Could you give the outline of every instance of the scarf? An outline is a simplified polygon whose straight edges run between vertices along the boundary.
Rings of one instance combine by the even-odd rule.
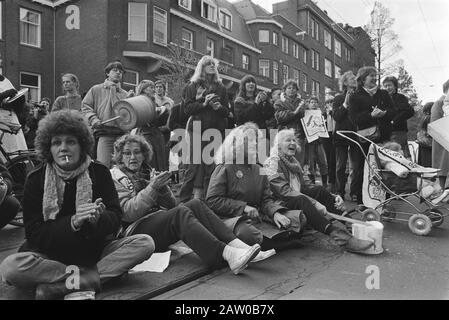
[[[296,191],[300,192],[301,191],[301,187],[300,178],[303,174],[303,172],[299,162],[298,161],[294,156],[290,156],[280,155],[280,160],[285,164],[288,169],[290,173],[290,179],[289,183],[291,188]]]
[[[57,215],[62,207],[66,182],[67,181],[76,178],[76,207],[83,204],[92,202],[92,182],[88,172],[88,168],[92,161],[91,156],[87,156],[85,161],[75,170],[67,171],[60,168],[55,162],[46,165],[44,188],[43,201],[42,205],[43,211],[44,221],[51,220],[55,220]]]
[[[369,89],[365,87],[362,88],[371,96],[371,97],[375,95],[378,89],[378,86],[376,86],[374,87],[370,89]]]
[[[151,177],[151,167],[145,164],[143,164],[141,168],[142,169],[137,172],[130,171],[125,165],[122,164],[117,167],[128,177],[132,184],[135,192],[137,194],[142,190],[147,187],[150,181]]]
[[[119,83],[115,83],[107,79],[106,79],[104,83],[104,88],[107,89],[111,89],[115,87],[116,91],[116,92],[120,92],[121,88],[120,81]]]

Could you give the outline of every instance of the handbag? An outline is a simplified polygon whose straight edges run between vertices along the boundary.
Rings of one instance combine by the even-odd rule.
[[[360,135],[373,142],[377,142],[380,138],[380,131],[378,125],[374,125],[374,126],[359,130],[357,130],[357,133]],[[366,143],[369,142],[364,139],[359,137],[359,142],[364,143]]]

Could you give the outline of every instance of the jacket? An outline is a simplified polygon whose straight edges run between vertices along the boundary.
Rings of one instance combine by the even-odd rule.
[[[408,132],[407,124],[407,120],[412,117],[413,117],[414,113],[414,109],[410,105],[406,96],[399,93],[395,93],[391,96],[396,110],[396,114],[392,120],[392,131],[403,131]]]
[[[187,123],[187,129],[189,132],[193,132],[193,121],[201,121],[201,133],[208,129],[213,128],[218,130],[223,133],[227,126],[227,118],[229,114],[229,102],[226,88],[221,83],[217,83],[209,89],[205,91],[200,99],[196,100],[197,89],[204,84],[201,80],[200,82],[190,82],[184,87],[182,95],[182,103],[181,107],[189,119]],[[203,105],[206,94],[214,93],[219,96],[219,102],[221,103],[221,107],[215,110],[209,105],[205,107]]]
[[[277,100],[274,105],[275,113],[275,118],[278,124],[278,129],[280,130],[289,128],[293,128],[298,138],[304,138],[305,134],[300,119],[304,117],[305,111],[305,107],[297,114],[294,113],[299,104],[302,100],[298,96],[294,99],[286,98]]]
[[[335,122],[335,132],[342,131],[357,131],[356,128],[349,115],[349,110],[348,106],[343,106],[344,102],[346,98],[346,91],[342,94],[338,95],[334,98],[333,107],[334,112],[333,115]],[[345,138],[341,136],[337,132],[334,136],[335,145],[339,145],[342,146],[350,144],[351,142]],[[354,136],[348,135],[348,137],[354,138]]]
[[[262,217],[263,214],[272,219],[275,213],[280,210],[286,210],[286,208],[275,201],[272,195],[267,177],[261,173],[262,166],[254,164],[249,165],[231,164],[218,164],[212,174],[206,196],[206,201],[209,207],[226,222],[224,223],[233,229],[235,225],[244,214],[244,210],[247,205],[257,208]]]
[[[7,169],[4,165],[0,163],[0,175],[3,179],[3,180],[7,187],[7,194],[9,194],[11,192],[13,184],[13,180],[11,175]]]
[[[274,109],[270,102],[267,101],[256,104],[254,100],[246,99],[239,97],[235,101],[234,105],[235,121],[237,126],[241,125],[247,122],[253,122],[257,124],[260,129],[266,129],[267,127],[266,122],[274,116]]]
[[[92,162],[87,170],[92,181],[93,199],[101,198],[106,208],[105,212],[101,215],[95,225],[84,223],[80,231],[75,232],[71,226],[71,216],[75,214],[76,186],[76,179],[67,182],[65,188],[62,207],[55,220],[44,221],[42,204],[43,200],[46,165],[42,165],[30,173],[25,183],[24,190],[23,217],[24,215],[25,232],[27,241],[20,249],[20,251],[33,251],[41,253],[53,260],[59,261],[67,265],[92,266],[99,261],[104,248],[108,240],[113,239],[120,227],[122,213],[112,178],[108,168],[99,162]]]
[[[380,142],[388,141],[391,137],[392,129],[391,120],[395,117],[396,113],[393,102],[387,91],[380,89],[372,96],[362,87],[360,87],[349,97],[349,115],[358,130],[369,128],[378,124],[380,132]],[[375,119],[370,115],[376,105],[381,110],[387,111],[384,117]]]

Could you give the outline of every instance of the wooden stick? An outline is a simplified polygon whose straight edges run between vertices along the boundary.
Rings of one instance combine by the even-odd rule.
[[[117,120],[121,118],[120,116],[115,116],[117,117],[114,117],[110,119],[102,121],[101,122],[102,125],[113,121]]]
[[[328,212],[327,211],[327,215],[328,215],[333,218],[339,220],[345,221],[351,223],[356,223],[361,224],[367,226],[372,226],[368,223],[363,221],[357,220],[350,218],[349,218],[335,214]]]

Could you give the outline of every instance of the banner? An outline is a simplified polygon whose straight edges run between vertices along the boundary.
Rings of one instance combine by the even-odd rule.
[[[301,121],[308,143],[310,143],[316,140],[320,137],[329,138],[328,132],[325,123],[325,121],[322,115],[321,110],[305,110],[305,114]]]
[[[449,117],[444,117],[439,119],[428,124],[428,132],[431,137],[438,143],[448,151],[449,151]]]

